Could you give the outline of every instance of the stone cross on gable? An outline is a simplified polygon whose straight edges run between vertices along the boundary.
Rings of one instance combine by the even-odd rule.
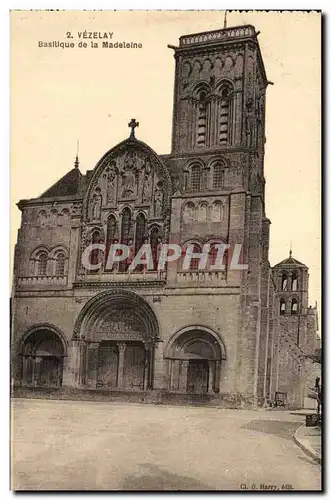
[[[130,137],[131,139],[135,139],[135,128],[139,126],[139,122],[136,122],[136,119],[132,118],[129,124],[128,125],[131,129]]]

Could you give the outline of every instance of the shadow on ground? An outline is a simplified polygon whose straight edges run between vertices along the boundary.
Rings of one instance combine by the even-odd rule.
[[[210,486],[202,483],[193,478],[177,475],[161,469],[153,464],[140,464],[139,466],[142,470],[142,475],[130,475],[125,478],[122,484],[122,490],[169,490],[173,491],[192,490],[214,490]]]
[[[276,421],[268,420],[254,420],[249,422],[241,428],[259,432],[267,434],[272,434],[279,437],[289,440],[293,440],[293,435],[296,430],[300,424],[296,422]]]

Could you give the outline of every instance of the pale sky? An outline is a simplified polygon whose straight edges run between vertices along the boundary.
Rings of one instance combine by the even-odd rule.
[[[160,154],[170,153],[171,144],[174,68],[173,52],[166,44],[178,45],[180,35],[218,29],[223,26],[224,15],[223,11],[156,11],[116,12],[106,11],[26,12],[11,13],[11,223],[13,248],[20,223],[20,213],[15,205],[20,199],[37,197],[72,168],[79,138],[81,172],[92,169],[104,153],[129,135],[128,120],[133,116],[141,123],[135,134]],[[227,18],[228,26],[251,24],[260,32],[259,41],[268,79],[275,83],[267,89],[265,174],[266,180],[266,214],[271,220],[270,262],[272,266],[287,257],[292,241],[293,256],[310,267],[310,304],[321,303],[321,21],[319,13],[277,12],[261,12],[243,13],[229,12]],[[38,48],[38,41],[67,41],[66,32],[71,31],[75,44],[79,43],[78,32],[113,32],[113,41],[143,43],[143,49],[67,48]]]

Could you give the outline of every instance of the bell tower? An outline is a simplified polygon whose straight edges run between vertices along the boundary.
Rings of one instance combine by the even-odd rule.
[[[229,150],[239,148],[263,151],[265,132],[265,91],[268,84],[257,37],[259,33],[250,24],[180,37],[179,47],[168,46],[173,49],[176,62],[172,143],[172,154],[185,153],[198,153]]]

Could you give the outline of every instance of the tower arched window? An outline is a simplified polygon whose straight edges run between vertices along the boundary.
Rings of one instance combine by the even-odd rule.
[[[200,165],[196,164],[191,167],[191,190],[194,191],[200,191],[201,189],[201,169]]]
[[[207,125],[207,94],[205,90],[202,90],[199,95],[198,100],[198,105],[197,128],[197,145],[202,146],[206,145]]]
[[[218,272],[223,270],[223,266],[224,266],[224,270],[227,266],[228,254],[227,250],[223,251],[222,258],[223,259],[218,259],[219,253],[221,254],[222,252],[222,248],[220,248],[221,245],[225,245],[225,243],[221,241],[217,242],[215,242],[211,243],[208,258],[208,270]],[[211,269],[211,267],[216,265],[217,267],[215,269]]]
[[[37,272],[38,276],[46,276],[47,270],[47,265],[48,257],[46,252],[41,252],[38,257],[38,261]]]
[[[189,270],[194,272],[199,270],[199,266],[200,258],[191,258],[189,268]],[[193,245],[193,249],[190,251],[193,253],[201,253],[201,247],[198,243],[194,243]],[[189,245],[187,246],[192,246],[192,243]]]
[[[281,284],[281,288],[283,291],[287,291],[288,287],[288,278],[287,274],[283,274],[282,277]]]
[[[293,273],[295,274],[292,274],[292,291],[297,291],[298,287],[298,279],[297,274]]]
[[[58,252],[56,256],[56,260],[55,275],[58,276],[64,276],[65,272],[65,256],[64,252]]]
[[[291,314],[297,314],[298,312],[298,303],[297,299],[292,299],[291,304]]]
[[[286,310],[286,304],[285,299],[280,299],[280,313],[281,315],[285,314]]]
[[[213,170],[213,176],[212,185],[213,189],[218,189],[222,187],[223,185],[223,176],[224,172],[223,168],[224,168],[222,164],[220,163],[218,163],[214,165]]]
[[[221,90],[220,94],[221,96],[220,102],[219,119],[219,144],[224,145],[228,144],[229,140],[229,130],[230,108],[230,90],[228,86],[224,86]]]

